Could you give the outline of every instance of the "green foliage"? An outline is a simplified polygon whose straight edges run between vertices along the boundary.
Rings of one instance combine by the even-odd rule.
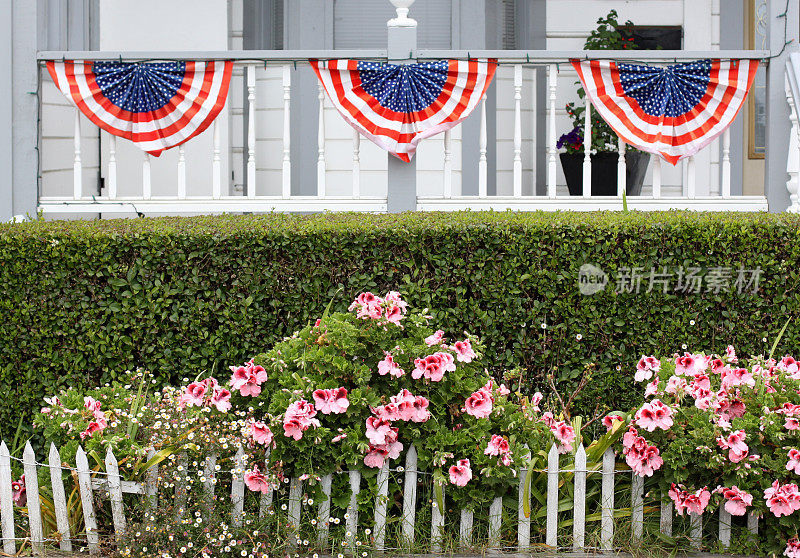
[[[584,50],[633,50],[638,48],[630,32],[626,29],[635,25],[629,20],[623,24],[619,22],[616,10],[611,10],[607,16],[598,18],[596,27],[585,41]],[[618,146],[617,135],[595,109],[591,115],[592,134],[591,141],[591,149],[598,152],[609,151],[616,151]],[[585,117],[585,106],[578,106],[573,102],[566,104],[567,113],[575,128],[579,128],[582,136]],[[579,147],[571,146],[567,148],[567,153],[583,152],[582,142]],[[585,91],[581,85],[576,93],[583,102],[585,98]],[[579,81],[575,83],[580,85]]]
[[[26,435],[30,435],[30,417],[44,405],[43,398],[69,387],[98,387],[138,368],[156,371],[157,387],[202,373],[223,376],[227,365],[242,362],[319,318],[333,298],[332,312],[342,311],[357,292],[399,290],[415,308],[431,308],[437,325],[448,332],[467,331],[482,338],[489,372],[498,377],[514,368],[525,393],[544,390],[547,374],[552,374],[561,393],[572,393],[588,361],[596,364],[592,380],[573,402],[574,414],[589,417],[608,410],[629,408],[641,399],[631,380],[640,355],[679,352],[683,343],[693,347],[733,344],[743,354],[765,354],[787,317],[800,311],[798,218],[789,214],[605,213],[460,213],[391,215],[344,214],[308,216],[216,216],[80,222],[37,222],[0,226],[0,391],[9,403],[0,407],[2,438],[11,440],[23,415]],[[658,286],[646,294],[650,268],[731,266],[763,270],[758,292],[662,292]],[[610,275],[613,284],[591,297],[580,294],[576,281],[583,263],[592,263]],[[613,281],[624,267],[639,267],[645,275],[640,293],[615,292]],[[800,341],[800,323],[788,324],[777,351],[788,351]]]

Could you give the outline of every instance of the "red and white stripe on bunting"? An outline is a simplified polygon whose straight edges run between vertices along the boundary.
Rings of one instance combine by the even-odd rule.
[[[197,61],[154,63],[99,62],[75,60],[47,61],[47,68],[57,87],[88,118],[97,126],[113,135],[130,140],[146,152],[158,156],[162,151],[179,145],[206,130],[223,108],[226,100],[233,65],[233,61]]]
[[[363,135],[379,146],[406,162],[411,160],[421,140],[452,128],[467,117],[479,104],[492,80],[496,69],[496,60],[448,60],[399,66],[391,64],[341,59],[322,62],[312,59],[311,64],[331,101],[346,121]]]
[[[594,108],[624,141],[640,150],[660,155],[672,164],[697,152],[718,137],[732,123],[745,100],[758,68],[758,60],[707,60],[662,66],[645,66],[602,60],[573,60],[572,63]]]

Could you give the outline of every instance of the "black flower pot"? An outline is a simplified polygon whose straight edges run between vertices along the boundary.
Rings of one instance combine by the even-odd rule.
[[[618,154],[614,152],[600,152],[591,155],[592,169],[591,185],[592,196],[617,196],[617,176]],[[631,150],[626,153],[626,192],[628,196],[636,196],[640,195],[644,178],[649,164],[650,154],[645,152]],[[583,194],[583,153],[560,153],[560,159],[570,195],[579,196]]]

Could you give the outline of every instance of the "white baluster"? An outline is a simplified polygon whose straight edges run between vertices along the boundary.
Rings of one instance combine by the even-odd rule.
[[[48,463],[49,467],[53,497],[53,504],[57,528],[62,538],[59,544],[62,551],[68,552],[72,551],[71,534],[67,504],[63,482],[60,454],[55,446],[51,441]]]
[[[417,489],[417,480],[418,476],[417,465],[417,451],[412,443],[406,455],[404,480],[402,522],[402,544],[409,547],[413,545],[415,529]]]
[[[574,487],[573,510],[573,551],[579,551],[583,550],[585,542],[586,500],[587,457],[582,443],[580,444],[576,452],[574,462]]]
[[[248,110],[248,137],[247,141],[248,145],[247,174],[247,197],[253,199],[256,195],[256,161],[255,157],[256,145],[255,117],[256,107],[256,65],[249,65],[247,69]]]
[[[178,175],[177,180],[177,193],[178,199],[186,199],[186,188],[187,184],[186,179],[186,171],[185,144],[181,144],[178,148],[178,156],[177,171]]]
[[[109,151],[108,174],[108,199],[115,199],[117,196],[117,162],[116,158],[117,138],[115,135],[109,135]]]
[[[631,510],[632,536],[635,541],[642,541],[644,518],[644,478],[632,472],[632,491]]]
[[[522,160],[521,156],[522,148],[522,133],[521,102],[522,96],[521,92],[523,80],[522,79],[522,65],[515,65],[514,69],[515,113],[514,138],[513,180],[513,196],[519,199],[522,195]]]
[[[654,199],[661,199],[662,172],[662,160],[659,154],[653,154],[653,170],[652,177],[653,181],[652,194]]]
[[[219,119],[215,119],[213,126],[213,149],[212,172],[212,195],[213,199],[219,199],[222,195],[222,174],[221,155]]]
[[[360,133],[354,129],[353,132],[353,147],[352,194],[354,199],[360,199],[360,179],[361,175],[360,158]]]
[[[686,172],[686,194],[689,199],[695,199],[696,195],[696,162],[694,156],[690,156],[687,161]]]
[[[324,121],[325,101],[325,94],[321,81],[318,85],[319,110],[318,127],[318,150],[317,173],[317,196],[323,199],[326,195],[326,172],[325,149],[325,125]]]
[[[77,200],[81,198],[82,194],[82,170],[81,147],[80,111],[76,108],[75,112],[74,127],[74,152],[73,175],[73,198]]]
[[[556,198],[556,156],[557,150],[556,145],[557,141],[556,136],[556,99],[557,77],[557,66],[551,63],[548,67],[548,79],[549,101],[548,124],[548,174],[547,182],[548,198]]]
[[[582,188],[584,198],[590,198],[591,196],[591,135],[591,103],[587,96],[585,100],[584,127],[584,158],[582,170],[582,177],[583,181]]]
[[[687,514],[690,520],[690,538],[691,546],[696,550],[700,550],[702,547],[702,515],[695,514],[688,512]]]
[[[474,514],[472,510],[462,509],[460,513],[459,536],[459,546],[464,549],[471,547],[473,526],[474,518]]]
[[[723,198],[729,198],[731,195],[731,172],[730,149],[730,128],[728,128],[723,132],[722,143],[722,173],[721,194]]]
[[[451,130],[447,130],[444,134],[443,142],[444,152],[443,183],[443,194],[444,198],[448,199],[452,197],[452,168],[451,145]]]
[[[3,552],[9,555],[16,555],[16,541],[14,523],[14,504],[11,484],[12,482],[12,473],[10,463],[10,455],[7,447],[4,441],[0,441],[0,521],[2,528]]]
[[[601,502],[601,550],[607,552],[613,550],[614,517],[613,519],[615,492],[614,494],[615,454],[613,448],[608,448],[603,456],[602,463]]]
[[[23,452],[23,470],[25,475],[27,498],[27,512],[29,520],[30,540],[33,552],[37,556],[44,556],[44,550],[43,529],[41,511],[41,505],[38,484],[37,464],[33,449],[29,441],[28,441]]]
[[[660,532],[668,537],[672,537],[673,527],[673,505],[670,500],[662,499],[660,506]]]
[[[291,148],[290,137],[290,127],[291,123],[290,116],[291,84],[291,67],[288,65],[283,65],[283,96],[284,104],[283,111],[284,115],[283,130],[283,148],[282,171],[282,196],[288,199],[291,195],[291,163],[290,152]]]
[[[143,199],[148,200],[150,199],[152,194],[151,177],[151,165],[150,154],[145,152],[142,165],[143,179],[142,177],[143,183],[142,189],[143,191]]]
[[[788,76],[785,80],[785,86],[786,96],[790,109],[790,118],[791,126],[787,158],[787,169],[788,179],[786,184],[790,197],[790,206],[786,211],[792,213],[800,213],[800,124],[798,121],[798,113],[791,90]]]
[[[719,509],[719,540],[721,545],[725,548],[730,547],[731,539],[732,516],[725,509],[723,505]]]
[[[479,138],[479,183],[478,194],[480,198],[485,198],[487,195],[488,173],[487,152],[487,140],[486,117],[486,98],[481,104],[481,114]]]
[[[547,479],[546,514],[546,544],[551,547],[557,548],[557,531],[558,503],[559,499],[558,495],[559,477],[559,456],[555,443],[551,448],[548,454]]]
[[[350,548],[355,548],[355,542],[357,538],[358,516],[358,495],[360,492],[361,472],[356,470],[349,470],[350,497],[347,510],[346,531],[351,534],[347,538],[347,542]]]
[[[618,174],[617,178],[618,186],[618,196],[621,197],[626,190],[627,185],[626,160],[626,145],[622,138],[618,137]]]

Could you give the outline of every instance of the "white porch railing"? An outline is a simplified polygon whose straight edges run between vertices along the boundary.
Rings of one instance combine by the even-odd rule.
[[[39,209],[46,214],[154,215],[236,212],[387,211],[387,190],[393,187],[384,152],[355,134],[327,102],[321,87],[312,94],[313,103],[302,112],[317,111],[317,134],[292,143],[292,123],[299,115],[292,115],[293,76],[310,71],[308,58],[386,59],[386,51],[228,51],[224,52],[41,52],[38,59],[116,60],[233,59],[235,63],[226,117],[220,116],[209,131],[157,160],[98,130],[58,95],[45,70],[40,72],[42,105]],[[583,196],[570,196],[560,179],[556,143],[566,124],[559,108],[573,98],[577,85],[559,88],[558,75],[572,76],[569,59],[598,57],[632,61],[669,62],[702,58],[762,58],[769,53],[760,51],[573,51],[417,51],[418,60],[473,57],[498,59],[495,114],[487,114],[486,100],[470,118],[479,120],[477,161],[460,149],[465,136],[463,125],[421,143],[417,157],[416,208],[422,211],[471,209],[570,210],[621,209],[627,166],[624,143],[619,142],[617,196],[592,196],[590,188],[592,161],[587,152],[583,165]],[[716,142],[674,169],[653,155],[641,195],[626,197],[630,209],[767,210],[766,196],[731,195],[730,132],[721,137],[722,150]],[[315,184],[300,184],[291,176],[295,160],[316,169]],[[537,81],[545,75],[546,121],[537,120]],[[545,166],[543,183],[537,182],[537,162]],[[590,138],[591,123],[587,113],[584,138]],[[71,110],[71,131],[62,124]],[[545,146],[536,140],[544,131]],[[99,190],[97,176],[104,178]],[[314,193],[298,195],[294,190]]]
[[[58,545],[63,552],[77,550],[73,546],[85,545],[91,554],[99,554],[100,544],[95,496],[104,496],[109,500],[114,532],[119,539],[128,529],[122,494],[137,494],[149,499],[148,510],[155,511],[159,494],[163,494],[157,465],[147,470],[144,484],[121,480],[117,459],[109,449],[104,458],[105,471],[91,470],[83,448],[78,449],[75,467],[62,463],[57,448],[51,444],[47,463],[39,463],[29,442],[26,446],[21,461],[27,485],[28,533],[20,533],[15,525],[11,483],[11,457],[3,441],[0,445],[0,517],[3,551],[11,556],[17,552],[17,541],[29,541],[35,555],[44,556],[46,545]],[[599,464],[588,466],[586,452],[581,444],[567,468],[561,468],[561,457],[554,446],[549,450],[547,470],[540,471],[547,477],[545,544],[553,549],[587,550],[587,520],[598,518],[587,516],[587,507],[598,503],[587,501],[587,478],[601,482],[599,510],[600,529],[599,550],[612,551],[625,541],[615,538],[616,527],[630,520],[630,541],[643,540],[646,516],[651,523],[658,519],[660,533],[670,537],[678,534],[678,529],[673,529],[674,507],[664,494],[657,512],[652,506],[645,506],[644,478],[631,475],[630,507],[615,515],[615,496],[622,496],[615,484],[617,474],[632,475],[626,465],[616,465],[614,450],[609,447]],[[425,533],[430,550],[435,553],[443,550],[444,526],[458,522],[458,547],[465,549],[473,547],[474,511],[463,509],[458,514],[446,512],[447,489],[443,487],[444,513],[439,507],[436,496],[432,498],[430,528],[416,526],[416,509],[429,503],[417,500],[417,475],[430,473],[418,470],[416,449],[412,445],[405,455],[404,467],[392,470],[403,475],[403,493],[399,532],[404,544],[413,548],[415,538]],[[526,463],[518,464],[518,487],[513,490],[517,508],[504,510],[503,497],[495,497],[488,511],[488,547],[522,551],[531,549],[531,515],[525,513],[525,497],[532,503],[530,492],[525,491]],[[245,505],[244,471],[248,463],[242,448],[229,460],[233,468],[218,470],[219,456],[211,455],[201,460],[205,493],[213,501],[231,500],[231,525],[241,527]],[[278,510],[281,498],[286,498],[286,520],[295,530],[302,529],[303,479],[291,478],[288,492],[272,489],[259,497],[258,513],[261,518],[270,510]],[[388,462],[378,472],[374,512],[371,524],[372,547],[379,552],[390,548],[387,533],[390,467]],[[348,476],[350,490],[345,527],[353,549],[356,538],[369,533],[360,528],[358,498],[363,483],[359,470],[341,471]],[[328,549],[332,496],[332,474],[320,480],[325,498],[317,505],[316,544],[322,551]],[[48,469],[51,483],[53,508],[58,536],[45,539],[41,512],[37,471]],[[62,473],[69,469],[77,480],[85,529],[81,537],[71,530]],[[559,519],[565,519],[564,512],[559,513],[560,492],[564,483],[572,484],[571,536],[559,538]],[[715,536],[723,548],[730,547],[733,525],[732,517],[720,506]],[[711,515],[689,515],[688,536],[696,550],[703,547],[704,525]],[[510,547],[501,541],[504,517],[516,534],[516,544]],[[175,502],[186,501],[186,485],[178,482],[172,492]],[[748,514],[745,528],[752,534],[758,534],[758,515]],[[230,495],[223,495],[218,485],[222,479],[231,479]],[[180,459],[188,475],[188,459],[183,455]],[[182,505],[174,506],[178,514],[183,512]],[[535,505],[529,513],[539,512]]]

